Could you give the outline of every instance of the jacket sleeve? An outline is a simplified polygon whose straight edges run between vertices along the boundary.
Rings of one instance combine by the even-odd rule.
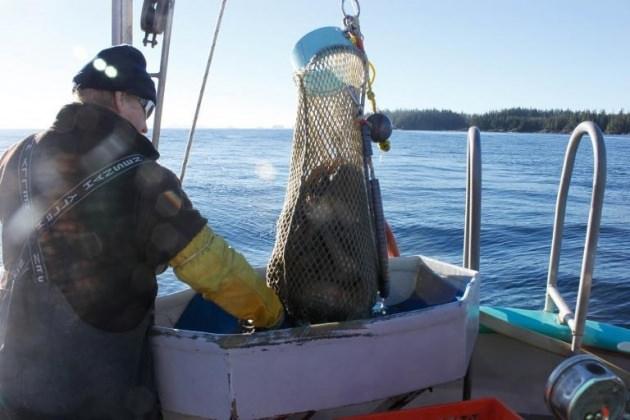
[[[214,232],[206,225],[192,240],[188,245],[173,258],[169,262],[178,278],[189,285],[206,299],[211,300],[235,317],[253,321],[254,326],[268,328],[281,324],[283,317],[283,308],[277,296],[256,273],[242,255],[229,246],[225,240]]]

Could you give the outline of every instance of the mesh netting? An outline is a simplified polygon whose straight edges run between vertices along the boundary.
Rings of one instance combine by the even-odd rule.
[[[276,241],[267,269],[267,281],[278,293],[289,315],[299,323],[314,323],[349,320],[368,316],[377,296],[377,265],[376,248],[372,229],[364,169],[363,146],[360,128],[355,121],[361,109],[360,102],[365,75],[365,63],[356,52],[348,48],[334,48],[318,55],[296,77],[299,90],[298,114],[294,133],[290,172],[284,206],[278,221]]]

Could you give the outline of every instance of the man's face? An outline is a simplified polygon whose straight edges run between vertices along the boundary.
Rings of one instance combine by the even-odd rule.
[[[118,111],[120,116],[128,120],[140,133],[144,134],[148,131],[146,123],[147,117],[145,109],[141,103],[141,99],[134,95],[121,92],[116,92],[117,96],[119,93],[121,96],[119,103]]]

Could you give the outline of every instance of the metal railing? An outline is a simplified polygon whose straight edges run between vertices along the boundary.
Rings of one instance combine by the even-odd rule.
[[[467,169],[466,192],[464,237],[463,252],[463,267],[479,271],[480,249],[481,200],[481,152],[480,133],[478,127],[469,127],[467,141]]]
[[[606,154],[604,141],[602,133],[598,126],[592,122],[582,122],[574,130],[569,141],[565,156],[557,199],[546,292],[545,312],[554,312],[554,305],[558,310],[558,317],[561,323],[568,325],[573,335],[571,347],[572,352],[577,352],[581,347],[584,331],[592,282],[592,276],[599,233],[606,179]],[[575,314],[570,309],[557,288],[557,279],[567,199],[576,153],[580,142],[584,134],[588,134],[591,140],[594,161],[593,174],[592,195],[582,262]]]
[[[467,138],[466,192],[463,255],[463,267],[469,269],[478,271],[480,263],[480,236],[481,214],[481,192],[482,182],[480,133],[478,128],[474,126],[469,128]],[[469,400],[471,396],[472,382],[470,364],[463,379],[462,400]]]

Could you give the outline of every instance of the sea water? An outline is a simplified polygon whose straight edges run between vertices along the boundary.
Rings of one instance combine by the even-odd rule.
[[[550,134],[485,133],[481,134],[482,163],[481,300],[483,304],[538,309],[543,307],[556,197],[568,135]],[[255,266],[265,266],[275,241],[275,224],[282,207],[289,168],[292,130],[203,129],[197,130],[183,185],[188,195],[216,232],[222,235]],[[465,188],[466,132],[394,131],[391,152],[374,151],[375,172],[381,183],[385,216],[392,227],[402,254],[421,254],[455,264],[462,263]],[[588,318],[630,327],[630,140],[629,136],[605,136],[608,160],[607,185]],[[568,201],[558,279],[558,286],[571,305],[575,303],[589,210],[593,167],[590,140],[585,136],[578,152]],[[179,175],[189,131],[182,129],[165,129],[160,140],[161,163]],[[167,294],[185,287],[170,270],[159,276],[159,294]],[[0,151],[28,134],[30,130],[0,130]]]

